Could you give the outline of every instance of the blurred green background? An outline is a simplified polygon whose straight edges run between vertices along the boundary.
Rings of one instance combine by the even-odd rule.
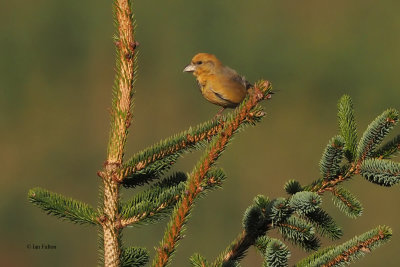
[[[172,266],[188,266],[188,257],[197,251],[212,261],[240,231],[243,212],[256,194],[264,194],[272,198],[284,195],[283,184],[289,179],[297,179],[305,185],[318,177],[320,156],[329,139],[337,133],[336,104],[341,95],[348,93],[354,100],[359,133],[383,110],[390,107],[400,108],[400,30],[399,1],[241,1],[189,1],[136,1],[137,39],[140,43],[140,65],[135,97],[134,120],[127,144],[127,156],[161,139],[211,118],[219,109],[202,99],[193,76],[181,72],[196,52],[214,53],[225,63],[253,81],[262,78],[270,80],[279,92],[265,106],[268,115],[261,124],[238,134],[217,164],[224,168],[229,178],[223,188],[198,201],[187,228],[186,237],[180,244]],[[100,179],[95,175],[104,162],[109,128],[109,112],[114,72],[113,24],[110,1],[69,1],[3,1],[0,5],[0,158],[1,166],[0,237],[0,257],[4,266],[94,266],[97,261],[97,234],[95,228],[74,225],[46,215],[26,201],[29,188],[39,186],[96,205]],[[394,237],[391,241],[352,266],[398,266],[400,241],[399,187],[383,188],[367,182],[359,176],[344,185],[361,200],[365,209],[363,216],[354,220],[348,218],[334,207],[329,196],[324,197],[324,206],[344,229],[343,241],[383,224],[393,227]],[[124,241],[130,245],[146,246],[152,254],[162,236],[167,220],[155,225],[124,230]],[[182,159],[174,169],[189,172],[201,153],[197,152]],[[243,266],[260,266],[260,258],[252,248],[243,262]],[[31,243],[57,245],[57,250],[30,250],[25,247]],[[306,254],[293,247],[291,264]]]

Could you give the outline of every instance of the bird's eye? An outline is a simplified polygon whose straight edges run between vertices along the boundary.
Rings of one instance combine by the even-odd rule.
[[[204,62],[200,61],[197,61],[196,64],[198,65],[200,65]]]

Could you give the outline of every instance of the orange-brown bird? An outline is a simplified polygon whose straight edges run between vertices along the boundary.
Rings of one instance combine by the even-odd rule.
[[[193,72],[193,74],[196,78],[202,94],[205,98],[205,99],[214,104],[221,106],[223,108],[217,113],[217,117],[225,108],[234,108],[245,98],[247,91],[251,86],[251,85],[244,77],[239,75],[236,71],[222,64],[214,55],[206,53],[199,53],[193,57],[190,64],[184,68],[183,72]]]

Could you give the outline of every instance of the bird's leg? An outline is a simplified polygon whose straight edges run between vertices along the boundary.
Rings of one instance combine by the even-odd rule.
[[[214,119],[216,119],[220,117],[222,113],[225,109],[225,107],[222,107],[216,114],[214,117]]]

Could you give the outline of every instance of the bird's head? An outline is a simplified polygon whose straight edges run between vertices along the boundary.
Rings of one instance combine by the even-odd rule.
[[[220,67],[222,65],[220,61],[217,59],[215,55],[206,53],[197,53],[192,59],[190,64],[185,67],[183,71],[186,72],[192,72],[196,76],[204,74],[210,74],[214,73],[216,69]]]

